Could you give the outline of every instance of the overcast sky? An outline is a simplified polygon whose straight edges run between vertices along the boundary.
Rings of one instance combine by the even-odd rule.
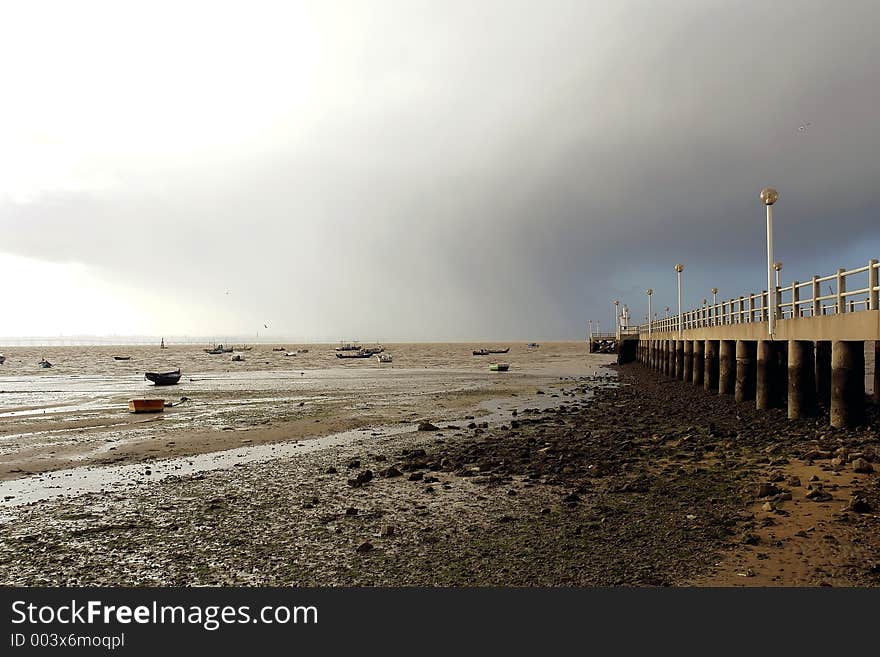
[[[635,318],[645,315],[645,287],[655,288],[655,309],[675,302],[675,262],[685,262],[685,304],[699,303],[713,285],[729,297],[766,287],[764,215],[757,194],[765,184],[779,188],[775,240],[785,280],[864,264],[880,254],[880,47],[878,2],[545,1],[181,2],[0,2],[0,278],[2,285],[1,335],[51,335],[64,332],[215,335],[257,333],[309,339],[410,340],[582,338],[589,318],[610,327],[613,297],[629,303]]]

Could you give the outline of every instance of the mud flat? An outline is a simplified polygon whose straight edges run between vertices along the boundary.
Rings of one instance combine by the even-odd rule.
[[[0,581],[5,584],[42,585],[614,585],[880,585],[880,489],[876,472],[880,446],[875,424],[860,430],[832,430],[819,420],[788,422],[781,411],[763,412],[676,381],[663,381],[638,365],[618,369],[618,376],[564,376],[499,411],[492,421],[466,418],[393,435],[369,435],[295,455],[128,485],[66,498],[6,507],[0,531]]]

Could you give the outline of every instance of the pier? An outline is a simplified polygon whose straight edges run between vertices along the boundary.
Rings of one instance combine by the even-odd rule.
[[[758,409],[786,407],[789,419],[815,416],[824,408],[833,427],[850,427],[864,423],[866,399],[866,362],[873,360],[873,401],[880,401],[880,302],[880,264],[873,258],[866,265],[824,276],[813,275],[809,280],[758,292],[710,303],[638,326],[638,345],[633,358],[623,358],[625,338],[618,343],[622,362],[636,360],[665,376],[700,386],[709,394],[733,394],[737,402],[754,403]]]

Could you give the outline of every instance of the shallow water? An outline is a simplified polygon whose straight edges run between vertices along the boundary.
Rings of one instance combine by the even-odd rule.
[[[158,482],[170,476],[184,476],[282,458],[287,458],[361,441],[367,444],[387,438],[417,431],[417,424],[370,427],[336,433],[311,440],[247,446],[186,457],[162,459],[145,463],[97,467],[86,466],[50,472],[7,482],[0,482],[0,510],[56,498],[98,492],[122,492],[125,488]],[[483,412],[479,420],[493,426],[510,421],[514,409],[532,408],[540,411],[560,405],[559,399],[547,394],[486,399],[478,406]],[[451,427],[459,427],[469,422],[465,417],[446,419],[440,426],[440,434]],[[0,515],[0,523],[13,517]],[[614,383],[592,384],[597,387]],[[584,399],[593,395],[588,392]]]

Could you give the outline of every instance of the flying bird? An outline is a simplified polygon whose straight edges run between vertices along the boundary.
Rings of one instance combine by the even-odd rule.
[[[798,133],[801,134],[807,133],[806,132],[808,128],[812,124],[809,122],[805,122],[798,127]]]

